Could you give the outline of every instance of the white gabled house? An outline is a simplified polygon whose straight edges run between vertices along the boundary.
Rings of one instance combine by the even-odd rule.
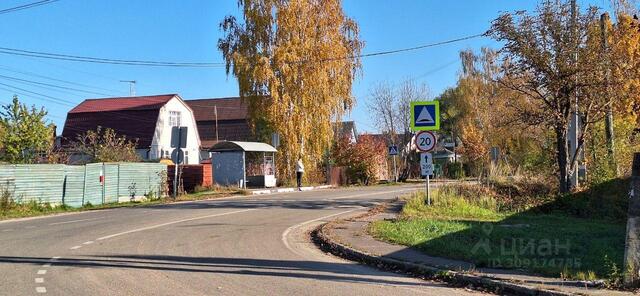
[[[74,108],[68,113],[62,135],[63,143],[68,143],[77,139],[78,135],[90,130],[96,130],[98,126],[112,129],[119,135],[125,136],[129,140],[137,141],[136,151],[145,160],[154,160],[162,158],[172,158],[172,153],[175,148],[171,147],[172,128],[177,126],[188,127],[186,146],[184,150],[184,164],[200,164],[200,139],[192,109],[188,106],[180,96],[176,94],[162,95],[92,99],[85,100]]]

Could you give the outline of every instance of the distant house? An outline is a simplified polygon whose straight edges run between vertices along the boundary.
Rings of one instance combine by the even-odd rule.
[[[356,127],[354,121],[344,121],[342,122],[337,122],[333,124],[334,134],[335,139],[337,140],[341,139],[346,138],[352,143],[356,143],[358,138]]]
[[[172,127],[181,126],[188,128],[187,146],[184,150],[184,164],[198,164],[200,160],[199,150],[200,144],[200,138],[192,110],[178,94],[168,94],[163,95],[128,97],[121,97],[94,99],[87,99],[68,112],[62,135],[63,144],[76,140],[78,136],[89,130],[95,130],[99,127],[112,129],[119,135],[125,136],[129,140],[137,141],[136,150],[143,160],[151,160],[163,158],[176,158],[172,154],[171,139]]]
[[[384,155],[385,157],[379,159],[376,165],[376,176],[378,180],[390,180],[394,179],[393,174],[393,168],[390,168],[389,162],[388,150],[388,146],[390,142],[389,136],[384,134],[363,134],[358,137],[358,142],[369,140],[371,144],[374,144],[373,147],[377,147],[380,151],[376,151],[381,154],[379,155]]]
[[[239,97],[229,97],[225,98],[216,98],[185,100],[194,112],[194,116],[196,121],[201,141],[201,159],[210,159],[210,154],[208,150],[219,141],[254,141],[255,138],[249,125],[248,118],[249,118],[248,107]]]

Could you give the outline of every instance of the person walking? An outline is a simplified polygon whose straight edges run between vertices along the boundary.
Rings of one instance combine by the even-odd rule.
[[[301,159],[299,159],[296,166],[296,170],[297,184],[298,189],[301,190],[302,181],[302,177],[304,172],[304,165]]]

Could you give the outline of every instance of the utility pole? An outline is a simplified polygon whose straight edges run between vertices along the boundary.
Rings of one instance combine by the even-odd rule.
[[[572,160],[578,158],[578,141],[579,119],[579,103],[578,88],[575,86],[574,96],[575,94],[575,99],[574,110],[572,118],[573,125],[570,129],[569,159],[570,171],[570,179],[571,187],[574,188],[578,186],[578,161],[574,164]],[[577,7],[576,0],[572,0],[571,5],[572,27],[573,33],[574,51],[574,66],[577,71],[578,65],[578,51],[579,41],[577,21]],[[578,76],[576,71],[575,81],[577,87],[578,82]]]
[[[612,110],[612,99],[609,87],[610,72],[608,55],[607,24],[609,17],[608,13],[602,13],[600,20],[603,58],[602,61],[605,66],[604,72],[605,86],[605,95],[607,99],[607,107],[605,121],[605,134],[607,145],[608,158],[610,166],[615,169],[616,177],[619,173],[617,163],[615,158],[614,139],[613,117]]]
[[[218,134],[218,120],[217,105],[214,105],[215,122],[216,141],[217,142],[219,141]]]
[[[120,82],[129,83],[130,91],[129,90],[129,95],[133,97],[133,96],[137,95],[135,93],[135,87],[136,81],[134,80],[120,80]]]

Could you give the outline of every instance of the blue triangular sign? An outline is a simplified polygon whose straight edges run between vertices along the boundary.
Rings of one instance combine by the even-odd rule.
[[[428,110],[426,106],[424,107],[423,107],[421,111],[417,117],[415,122],[419,124],[434,124],[435,122],[432,116]]]

